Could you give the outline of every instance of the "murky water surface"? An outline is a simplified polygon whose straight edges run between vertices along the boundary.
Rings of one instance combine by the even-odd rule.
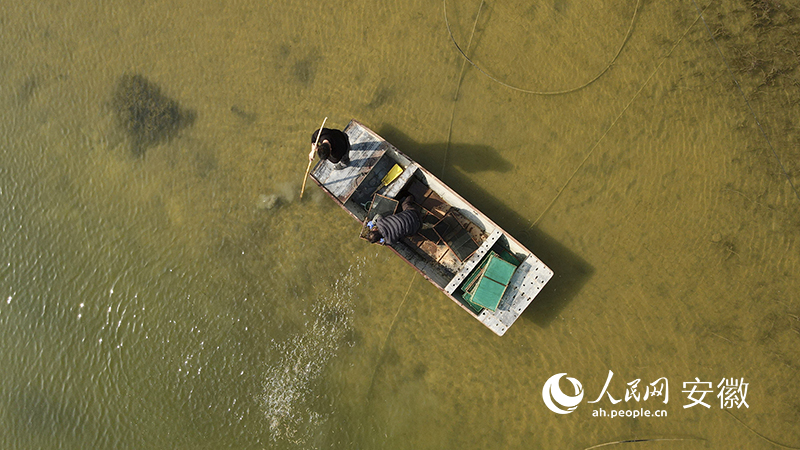
[[[800,311],[798,282],[799,186],[800,11],[783,2],[699,1],[404,2],[201,2],[5,2],[0,8],[0,343],[0,447],[7,449],[495,448],[582,449],[606,443],[655,439],[660,442],[614,444],[668,449],[799,447],[800,443]],[[343,127],[352,117],[362,121],[445,180],[541,257],[557,275],[505,337],[497,338],[389,252],[356,239],[358,225],[314,186],[298,201],[310,132],[327,116],[330,126]],[[541,394],[547,379],[561,373],[580,381],[585,398],[569,416],[548,411]],[[666,417],[593,417],[624,411],[666,411]],[[447,31],[458,44],[494,80],[463,61]],[[669,390],[653,397],[650,384],[666,378]],[[559,388],[571,396],[566,378]]]

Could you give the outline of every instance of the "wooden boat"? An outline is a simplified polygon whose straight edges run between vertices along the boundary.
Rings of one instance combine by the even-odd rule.
[[[332,164],[325,160],[317,163],[310,176],[331,198],[363,225],[388,204],[390,209],[409,194],[413,195],[422,217],[423,229],[417,234],[388,247],[409,264],[464,310],[501,337],[517,319],[551,278],[554,273],[529,250],[432,174],[358,121],[352,120],[344,130],[351,142],[350,165],[343,170],[334,170]],[[401,174],[384,188],[380,184],[396,164],[403,169]]]

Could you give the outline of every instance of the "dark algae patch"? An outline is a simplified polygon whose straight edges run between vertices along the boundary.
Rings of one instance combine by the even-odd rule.
[[[757,173],[774,178],[786,178],[792,185],[794,196],[800,199],[798,187],[800,168],[800,126],[795,118],[800,112],[800,10],[795,2],[775,0],[743,0],[727,4],[712,4],[707,14],[709,31],[726,59],[729,68],[740,85],[746,101],[759,121],[752,117],[747,117],[738,124],[739,129],[758,128],[767,138],[751,144],[750,155],[739,155],[736,160],[747,160]]]
[[[177,101],[170,98],[161,92],[161,88],[141,75],[122,75],[118,82],[112,101],[112,106],[119,123],[130,139],[131,143],[131,151],[138,156],[142,156],[148,148],[168,140],[176,135],[179,130],[192,124],[195,118],[195,113],[181,107]]]

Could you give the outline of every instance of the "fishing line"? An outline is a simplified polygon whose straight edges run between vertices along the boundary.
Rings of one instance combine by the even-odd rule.
[[[698,11],[701,19],[717,50],[724,63],[729,74],[736,85],[766,142],[779,165],[782,172],[789,183],[797,199],[800,200],[800,194],[792,181],[779,156],[772,145],[755,112],[748,100],[740,84],[734,75],[717,41],[706,22],[703,16],[704,10],[701,12],[695,0],[691,0]]]
[[[632,33],[633,29],[641,4],[641,0],[637,0],[636,6],[628,29],[626,34],[616,53],[608,64],[593,78],[582,85],[569,89],[557,91],[541,91],[525,89],[509,84],[500,80],[483,69],[474,62],[459,45],[453,36],[447,14],[447,1],[443,0],[444,16],[448,33],[453,43],[464,59],[484,75],[493,81],[501,85],[513,90],[524,93],[538,95],[557,95],[575,92],[588,86],[598,79],[609,70],[619,56]]]
[[[456,108],[464,75],[467,60],[463,60],[457,85],[457,88],[454,96],[454,100],[449,127],[446,146],[444,154],[442,170],[442,178],[444,175],[448,152],[449,151]],[[469,51],[477,26],[479,16],[485,1],[486,0],[481,0],[478,11],[476,15],[471,35],[467,47],[467,51]],[[446,9],[445,11],[445,20],[446,18]]]
[[[675,43],[669,51],[661,60],[657,66],[622,110],[591,148],[590,150],[581,162],[547,206],[531,225],[529,229],[534,227],[549,210],[564,191],[599,145],[600,143],[641,93],[653,77],[660,69],[664,63],[702,16],[698,16],[686,29],[681,37]],[[710,2],[706,9],[710,6]]]

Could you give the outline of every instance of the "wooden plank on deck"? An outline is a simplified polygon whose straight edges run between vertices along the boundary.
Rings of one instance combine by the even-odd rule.
[[[345,169],[335,170],[333,164],[326,160],[321,161],[313,168],[312,175],[319,183],[342,203],[346,202],[369,172],[390,146],[385,140],[377,139],[365,128],[356,123],[352,123],[343,131],[348,135],[351,145],[351,149],[349,154],[350,164]]]

